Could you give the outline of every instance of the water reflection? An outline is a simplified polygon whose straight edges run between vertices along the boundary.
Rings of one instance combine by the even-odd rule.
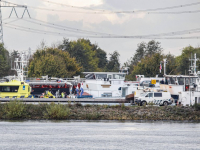
[[[26,122],[0,122],[0,149],[38,149],[36,150],[45,149],[51,150],[58,149],[117,149],[184,149],[198,149],[200,145],[200,123],[190,123],[168,122],[124,122],[102,121],[98,122],[68,121],[56,121],[52,122],[40,121],[28,121]]]

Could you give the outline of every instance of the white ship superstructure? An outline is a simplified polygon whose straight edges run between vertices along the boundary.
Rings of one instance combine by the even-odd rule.
[[[85,80],[81,83],[84,90],[84,92],[86,92],[90,94],[95,98],[107,97],[111,98],[122,97],[124,98],[126,95],[134,93],[135,90],[137,89],[139,82],[135,81],[136,82],[127,82],[125,81],[125,77],[126,73],[112,72],[84,72],[85,76]]]
[[[185,106],[188,105],[193,105],[196,103],[200,103],[200,72],[196,72],[196,61],[199,59],[196,59],[196,55],[195,53],[194,58],[189,60],[193,61],[193,65],[191,65],[189,72],[190,75],[164,75],[165,77],[165,83],[160,85],[160,87],[162,90],[170,92],[172,96],[178,102],[176,103],[181,104]]]

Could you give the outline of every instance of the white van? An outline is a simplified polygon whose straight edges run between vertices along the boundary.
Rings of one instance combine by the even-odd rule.
[[[159,106],[163,105],[166,106],[172,103],[171,98],[171,94],[168,92],[146,92],[142,94],[141,95],[141,96],[136,99],[135,98],[135,103],[141,106],[146,105],[148,105],[148,103],[156,104],[157,105],[161,105]]]

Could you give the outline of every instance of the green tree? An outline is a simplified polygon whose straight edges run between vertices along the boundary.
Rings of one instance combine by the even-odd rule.
[[[146,43],[144,42],[142,42],[138,44],[137,47],[136,52],[132,59],[132,65],[137,65],[138,62],[143,58],[144,58],[146,49]]]
[[[62,42],[63,43],[58,45],[58,49],[65,50],[69,49],[70,48],[70,44],[69,39],[64,38]]]
[[[91,47],[92,45],[92,50],[96,52],[96,56],[99,60],[98,65],[98,69],[99,67],[100,71],[104,71],[105,70],[105,66],[106,66],[108,61],[107,58],[107,53],[99,47],[98,46],[97,44],[91,44],[90,42]]]
[[[163,59],[163,57],[160,53],[156,53],[151,56],[145,56],[143,60],[142,58],[141,61],[136,64],[138,65],[134,66],[134,69],[128,77],[129,81],[131,78],[131,80],[135,80],[135,75],[139,74],[144,75],[147,77],[152,77],[157,75],[158,73],[159,75],[159,67],[160,63]]]
[[[169,54],[162,56],[167,59],[166,70],[166,74],[171,75],[172,74],[173,75],[178,73],[176,67],[177,69],[176,59],[174,55],[171,55],[169,52]],[[164,71],[164,68],[163,69]]]
[[[120,67],[119,58],[120,54],[116,51],[112,52],[114,53],[109,54],[110,56],[110,58],[106,67],[106,71],[111,72],[118,72]]]
[[[147,56],[151,56],[155,54],[156,53],[161,53],[162,52],[162,48],[161,47],[160,42],[156,42],[155,40],[150,40],[152,41],[149,41],[146,47],[145,54]]]
[[[149,41],[148,43],[142,42],[137,45],[137,48],[135,53],[133,57],[131,57],[131,58],[128,62],[124,63],[128,66],[129,66],[130,70],[130,72],[132,72],[134,68],[135,65],[137,65],[137,63],[141,61],[141,58],[142,60],[145,56],[149,56],[149,57],[155,54],[156,53],[160,53],[162,52],[162,48],[161,47],[160,42],[157,42],[153,40]]]
[[[11,68],[15,68],[14,67],[15,61],[14,63],[15,59],[15,58],[19,58],[19,52],[16,50],[15,50],[11,52],[10,55],[10,64]],[[10,70],[9,74],[12,75],[17,75],[17,72],[14,70]]]
[[[105,67],[106,66],[108,62],[107,57],[107,53],[103,50],[100,48],[98,48],[94,51],[96,51],[96,55],[99,60],[98,67],[99,68],[103,71],[104,71]]]
[[[187,70],[190,70],[189,67],[191,64],[189,63],[191,63],[189,59],[192,57],[190,56],[194,57],[194,53],[196,53],[197,58],[200,58],[200,48],[195,48],[191,46],[190,46],[183,48],[182,53],[180,56],[176,57],[176,63],[177,67],[176,69],[178,74],[189,74],[189,71]],[[200,67],[200,63],[198,60],[197,63],[198,68]]]
[[[132,72],[135,65],[137,65],[138,62],[143,58],[144,58],[145,54],[146,47],[146,43],[144,42],[142,42],[138,44],[137,47],[136,51],[133,57],[129,58],[131,59],[127,61],[124,65],[125,66],[127,66],[131,69],[128,71]]]
[[[76,58],[77,62],[82,66],[82,71],[96,71],[100,70],[98,68],[99,60],[96,54],[96,51],[93,50],[93,46],[89,40],[83,39],[79,39],[76,41],[71,41],[69,42],[68,40],[64,39],[62,46],[59,46],[59,48],[63,50],[68,52],[72,58],[73,57]]]
[[[75,58],[71,58],[68,52],[60,50],[56,48],[46,48],[42,50],[37,50],[35,54],[34,52],[33,58],[30,61],[29,70],[28,74],[32,77],[38,77],[46,75],[60,77],[71,77],[75,75],[80,74],[81,67],[77,63]]]
[[[3,44],[0,44],[0,77],[6,76],[9,74],[10,68],[10,66],[9,63],[10,65],[9,60],[9,53],[5,48]]]

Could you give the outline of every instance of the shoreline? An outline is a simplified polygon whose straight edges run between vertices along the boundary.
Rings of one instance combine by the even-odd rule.
[[[32,104],[26,104],[22,102],[18,101],[11,101],[7,103],[0,103],[0,121],[7,121],[11,120],[16,121],[14,120],[21,121],[27,121],[31,120],[36,121],[40,120],[51,121],[57,120],[62,121],[121,121],[125,121],[129,122],[136,121],[155,121],[153,122],[162,121],[177,121],[196,122],[200,122],[200,105],[198,104],[194,106],[190,107],[176,106],[164,106],[160,107],[154,106],[126,106],[122,103],[123,104],[114,105],[108,106],[110,105],[93,105],[87,104],[83,106],[83,105],[79,103],[73,104],[69,103],[64,105],[62,104],[58,104],[52,103],[48,104],[40,103],[36,105]]]
[[[189,120],[52,120],[46,119],[41,120],[37,119],[39,120],[33,119],[18,119],[14,120],[10,119],[0,119],[0,123],[3,122],[8,122],[12,123],[19,122],[17,123],[22,122],[22,123],[25,122],[38,122],[45,123],[49,122],[54,123],[73,123],[71,122],[80,123],[85,123],[83,122],[92,123],[198,123],[196,124],[200,123],[200,119],[199,121]]]

